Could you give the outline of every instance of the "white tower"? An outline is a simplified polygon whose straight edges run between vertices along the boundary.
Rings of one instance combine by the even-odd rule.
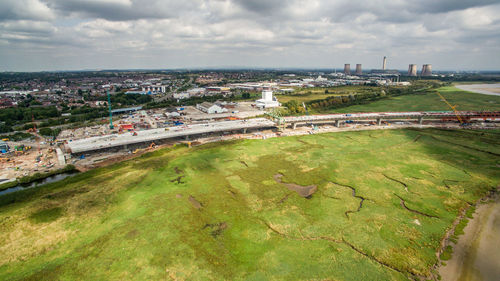
[[[262,100],[267,101],[273,101],[273,92],[270,90],[263,90],[262,93]]]

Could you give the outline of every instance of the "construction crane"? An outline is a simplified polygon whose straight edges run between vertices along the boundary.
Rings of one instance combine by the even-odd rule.
[[[280,131],[284,131],[285,127],[286,129],[286,124],[285,120],[282,116],[280,111],[277,109],[264,113],[269,116],[273,119],[273,121],[277,123],[279,132]]]
[[[458,106],[456,105],[451,105],[440,93],[436,91],[436,94],[452,109],[458,120],[461,125],[462,126],[466,125],[466,124],[463,119],[460,115],[456,108]]]
[[[33,113],[32,115],[33,131],[37,140],[37,141],[38,154],[42,154],[40,152],[40,137],[37,132],[36,124],[35,121]]]
[[[110,129],[114,129],[113,123],[112,120],[112,112],[111,99],[109,90],[107,90],[108,104],[109,111]]]

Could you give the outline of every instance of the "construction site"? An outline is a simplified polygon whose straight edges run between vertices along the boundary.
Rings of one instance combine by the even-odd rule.
[[[262,109],[249,102],[233,103],[205,103],[201,106],[191,106],[145,110],[139,107],[116,110],[109,109],[109,120],[101,120],[100,125],[62,130],[56,139],[45,138],[37,133],[36,128],[30,129],[35,138],[12,143],[7,138],[0,146],[2,150],[0,183],[11,181],[17,178],[29,176],[35,173],[44,173],[60,169],[69,164],[74,165],[78,170],[83,171],[121,161],[161,147],[170,146],[181,143],[189,146],[231,139],[262,139],[281,136],[327,132],[358,130],[392,129],[413,127],[424,128],[429,127],[452,128],[497,128],[500,117],[500,111],[459,111],[438,93],[440,97],[449,107],[451,111],[377,112],[309,115],[306,108],[306,115],[298,116],[282,116],[280,109]]]

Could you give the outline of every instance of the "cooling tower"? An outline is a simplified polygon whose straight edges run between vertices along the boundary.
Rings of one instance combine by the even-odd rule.
[[[350,64],[345,64],[344,67],[344,74],[346,75],[350,75]]]
[[[417,76],[417,65],[415,64],[410,64],[408,70],[408,76]]]
[[[383,63],[382,70],[386,70],[387,59],[386,56],[384,56],[383,61]]]
[[[362,75],[362,65],[360,64],[356,64],[356,75]]]
[[[424,64],[422,68],[422,71],[421,76],[431,76],[432,74],[432,65],[430,64]]]

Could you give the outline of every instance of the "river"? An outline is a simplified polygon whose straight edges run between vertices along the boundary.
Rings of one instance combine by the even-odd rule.
[[[16,186],[0,191],[0,196],[17,191],[26,189],[39,187],[46,184],[59,181],[71,176],[73,176],[79,172],[76,171],[68,171],[70,172],[66,172],[58,174],[53,175],[46,178],[42,179],[26,184],[20,184]]]
[[[500,197],[497,193],[492,201],[485,204],[480,204],[473,216],[464,230],[465,234],[459,237],[458,243],[453,248],[452,258],[448,260],[446,266],[441,266],[439,272],[443,281],[452,280],[464,281],[467,280],[496,281],[500,279]]]
[[[500,83],[495,83],[497,84],[467,84],[469,85],[460,84],[454,85],[456,88],[467,91],[488,95],[495,95],[500,96]]]

